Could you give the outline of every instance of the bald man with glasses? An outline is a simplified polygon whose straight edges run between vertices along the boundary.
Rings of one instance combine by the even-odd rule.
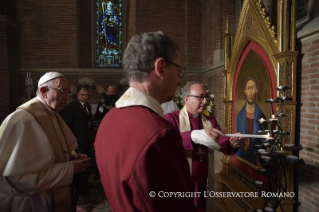
[[[219,125],[214,117],[208,117],[203,114],[211,97],[207,93],[206,88],[199,82],[192,81],[185,85],[183,89],[183,99],[185,106],[179,111],[178,111],[164,115],[166,119],[173,124],[175,128],[179,130],[183,139],[183,144],[189,163],[195,192],[199,192],[202,194],[207,190],[208,162],[208,148],[223,152],[228,155],[232,155],[236,153],[238,149],[242,144],[243,138],[233,137],[229,139],[228,137],[223,137],[223,133]],[[202,195],[200,196],[196,196],[194,200],[195,205],[205,211],[206,205],[206,198]]]
[[[66,78],[60,73],[56,72],[49,72],[42,76],[38,83],[37,96],[19,107],[5,119],[0,128],[0,205],[1,211],[29,212],[68,211],[80,211],[81,208],[76,207],[75,191],[73,185],[73,177],[90,166],[90,158],[82,154],[76,154],[74,151],[77,146],[77,141],[73,134],[58,114],[65,106],[70,98],[70,84]]]

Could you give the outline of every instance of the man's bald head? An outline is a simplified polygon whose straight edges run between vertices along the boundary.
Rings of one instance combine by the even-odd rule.
[[[115,87],[111,85],[111,86],[108,87],[106,93],[106,95],[116,95],[117,93],[117,91]]]

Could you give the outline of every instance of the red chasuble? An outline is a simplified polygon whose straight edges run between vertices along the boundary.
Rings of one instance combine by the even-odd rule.
[[[190,194],[192,190],[192,183],[188,165],[180,134],[170,123],[153,111],[143,106],[132,106],[119,109],[117,108],[112,109],[104,118],[101,123],[98,130],[95,143],[96,159],[105,193],[113,211],[153,211],[166,212],[170,211],[174,212],[179,211],[197,211]]]

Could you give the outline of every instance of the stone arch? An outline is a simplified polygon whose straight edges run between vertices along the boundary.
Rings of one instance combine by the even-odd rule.
[[[71,84],[70,88],[72,95],[75,93],[76,93],[77,87],[80,85],[86,85],[90,86],[90,87],[95,89],[95,91],[99,94],[105,92],[105,90],[103,86],[98,82],[94,79],[90,77],[86,76],[85,76],[78,79],[72,81]]]
[[[105,93],[106,89],[106,86],[105,88],[97,81],[93,78],[88,76],[82,76],[78,78],[73,80],[71,83],[70,89],[72,94],[72,96],[76,95],[76,91],[78,86],[81,85],[86,85],[94,89],[97,94]],[[117,88],[118,94],[120,94],[127,89],[129,85],[126,77],[124,77],[120,79],[111,84],[113,86]],[[110,85],[105,85],[108,86]]]
[[[70,101],[77,99],[76,93],[77,89],[80,85],[85,85],[91,88],[90,94],[88,100],[88,101],[91,105],[93,114],[95,113],[97,104],[99,100],[100,96],[101,93],[105,93],[105,92],[107,88],[102,86],[99,82],[92,77],[88,76],[80,76],[72,81],[70,87],[71,93],[72,93]],[[119,95],[121,95],[128,87],[128,81],[125,77],[118,80],[111,84],[112,85],[117,89]],[[106,85],[104,86],[109,86],[110,84]]]

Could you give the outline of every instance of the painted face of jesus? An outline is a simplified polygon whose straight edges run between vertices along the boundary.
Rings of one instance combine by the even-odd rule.
[[[246,84],[245,90],[244,93],[246,97],[247,103],[250,104],[254,104],[256,97],[257,92],[258,90],[256,86],[256,84],[253,80],[249,80]]]

